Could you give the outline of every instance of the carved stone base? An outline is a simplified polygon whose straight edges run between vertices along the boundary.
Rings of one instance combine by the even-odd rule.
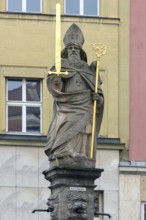
[[[50,169],[43,172],[47,180],[51,182],[51,187],[50,185],[51,192],[51,196],[48,200],[48,207],[53,209],[53,212],[51,214],[52,220],[81,220],[79,219],[88,220],[93,220],[94,216],[94,189],[95,185],[94,184],[94,180],[100,177],[104,169],[95,169],[95,161],[81,158],[65,158],[63,159],[57,159],[50,164]]]

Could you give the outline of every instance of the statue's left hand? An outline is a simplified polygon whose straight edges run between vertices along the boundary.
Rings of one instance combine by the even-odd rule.
[[[92,99],[93,101],[96,100],[98,105],[101,106],[102,105],[104,101],[102,96],[100,95],[98,94],[100,93],[92,93]]]

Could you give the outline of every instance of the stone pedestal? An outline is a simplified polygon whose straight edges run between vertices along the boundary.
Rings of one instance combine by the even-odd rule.
[[[51,187],[50,185],[51,192],[51,196],[48,200],[48,208],[52,208],[51,216],[52,220],[78,220],[82,219],[87,220],[93,220],[94,216],[94,180],[100,177],[103,169],[95,169],[95,161],[86,159],[78,158],[74,159],[70,158],[66,158],[64,159],[58,159],[50,163],[50,169],[43,172],[47,180],[51,182]]]

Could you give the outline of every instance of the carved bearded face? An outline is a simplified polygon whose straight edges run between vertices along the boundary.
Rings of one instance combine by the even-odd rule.
[[[68,56],[69,60],[75,58],[81,59],[80,58],[80,48],[78,46],[74,45],[71,45],[67,47]]]
[[[67,47],[68,57],[68,59],[71,65],[72,64],[74,66],[78,65],[81,61],[80,54],[80,48],[78,46],[74,45],[71,45]]]

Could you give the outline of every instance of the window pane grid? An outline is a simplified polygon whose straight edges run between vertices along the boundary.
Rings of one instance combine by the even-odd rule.
[[[41,99],[42,101],[42,87],[41,82],[40,80],[30,79],[8,79],[6,89],[7,87],[7,104],[6,102],[7,108],[7,131],[10,132],[30,133],[40,133],[42,129],[41,124],[41,116],[42,112],[41,108],[42,104]],[[30,90],[28,91],[28,95],[29,93],[33,96],[31,96],[31,101],[26,101],[27,97],[26,93],[27,89],[27,83],[29,84]],[[17,88],[17,94],[19,94],[21,87],[22,89],[22,101],[17,101],[16,96],[17,98],[16,91],[16,86]],[[11,92],[11,96],[13,100],[9,100],[8,95],[9,91]],[[23,86],[19,87],[18,86],[18,82],[20,83],[21,81],[22,85]],[[31,92],[32,88],[33,88],[33,90],[34,94]],[[20,114],[20,107],[22,111]],[[37,99],[35,100],[33,102],[33,99]]]
[[[66,0],[65,5],[65,12],[66,14],[70,14],[79,15],[80,13],[80,0]]]
[[[92,16],[90,15],[96,16],[98,14],[97,7],[98,7],[97,0],[89,0],[91,1],[87,0],[84,0],[84,15]]]
[[[10,132],[12,131],[16,132],[20,132],[22,129],[22,107],[20,106],[8,106],[8,128]]]
[[[40,108],[36,107],[30,107],[30,106],[26,108],[26,117],[27,115],[26,122],[26,131],[29,132],[40,132]]]
[[[36,80],[37,81],[32,80],[34,81],[30,80],[27,80],[25,85],[26,85],[25,91],[26,89],[26,95],[25,99],[26,101],[37,102],[41,100],[40,91],[40,83],[39,79],[38,81]]]
[[[42,0],[7,0],[7,10],[13,12],[22,12],[37,13],[41,13],[42,11]]]
[[[65,14],[79,15],[92,16],[99,16],[99,0],[66,0],[65,3]]]
[[[84,13],[84,0],[80,0],[80,15],[83,15]]]
[[[25,7],[26,5],[26,9],[24,9],[28,12],[35,12],[33,13],[38,12],[39,13],[41,11],[40,0],[30,0],[32,1],[28,0],[24,0],[26,1]]]
[[[22,10],[22,1],[20,0],[7,0],[7,10],[10,11],[17,12],[21,12]]]
[[[146,202],[142,202],[141,205],[141,220],[146,220]]]
[[[12,101],[22,101],[22,82],[21,80],[17,80],[17,81],[13,79],[12,79],[8,81],[8,88],[7,92],[8,90],[7,100]]]
[[[26,12],[26,0],[21,0],[22,2],[22,12]]]
[[[24,79],[22,79],[22,92],[23,90],[22,97],[22,102],[26,102],[26,80]]]
[[[31,101],[30,103],[28,102],[11,102],[13,101],[9,102],[8,100],[7,105],[12,106],[23,106],[21,105],[29,106],[33,107],[34,106],[38,107],[37,106],[39,107],[43,105],[42,104],[41,102],[39,103],[33,103],[33,105]]]
[[[26,133],[26,108],[24,104],[22,107],[22,113],[23,115],[22,120],[22,124],[23,128],[22,126],[22,132]]]

